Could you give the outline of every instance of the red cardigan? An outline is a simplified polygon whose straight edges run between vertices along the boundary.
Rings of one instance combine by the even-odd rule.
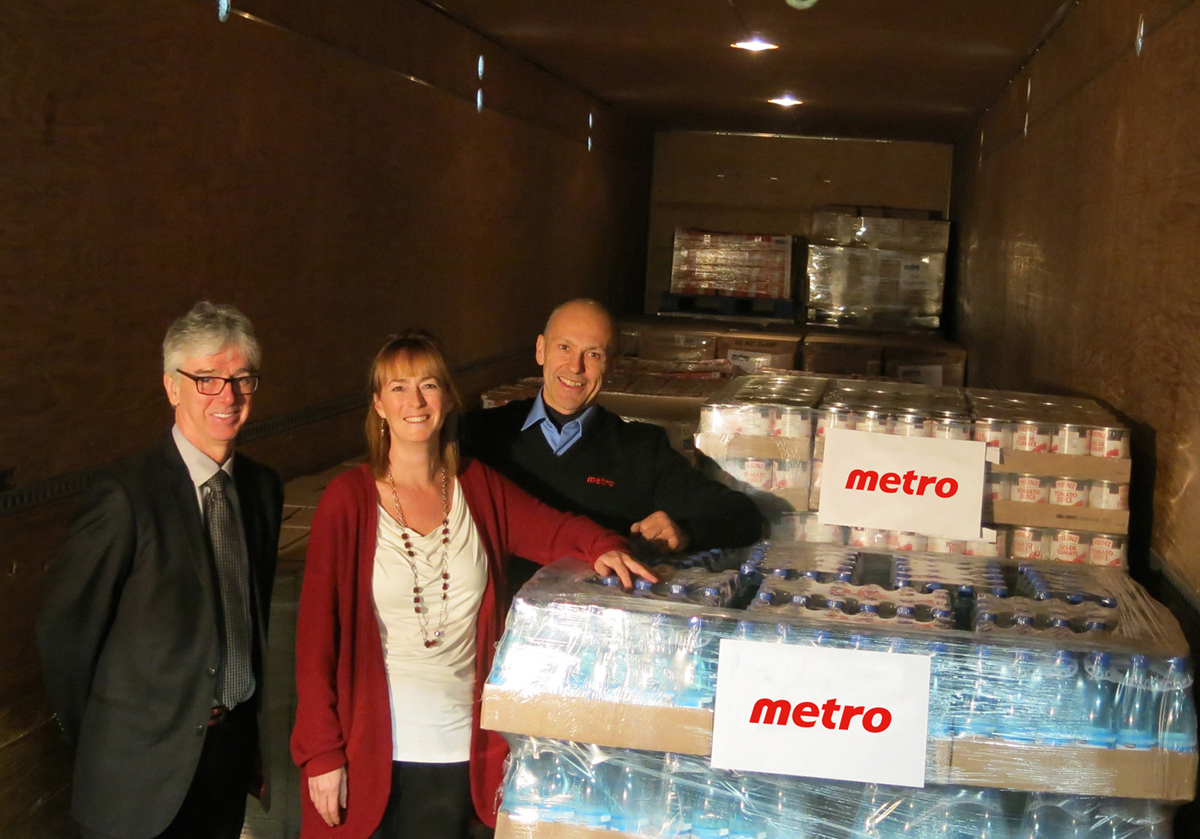
[[[299,606],[296,643],[297,713],[291,740],[292,757],[301,770],[302,836],[367,839],[380,824],[390,793],[392,753],[391,714],[382,645],[373,603],[372,578],[376,547],[378,495],[374,478],[366,465],[339,475],[325,490],[314,515]],[[515,553],[545,565],[566,555],[593,560],[610,550],[629,550],[625,539],[582,517],[559,512],[532,498],[503,476],[477,461],[464,460],[457,477],[488,558],[487,582],[477,619],[476,678],[470,770],[473,803],[480,820],[494,827],[499,787],[508,746],[498,733],[479,729],[480,697],[504,623],[508,602],[504,571],[507,558]],[[326,827],[308,796],[307,778],[347,766],[348,802],[342,826]]]

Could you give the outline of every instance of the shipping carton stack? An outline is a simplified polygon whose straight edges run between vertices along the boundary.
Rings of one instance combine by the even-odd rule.
[[[865,208],[857,215],[843,210],[819,209],[814,211],[807,264],[809,315],[813,322],[888,328],[936,328],[940,323],[950,222],[932,220],[927,212],[893,211],[889,215],[910,217],[883,217],[884,210],[873,211]]]
[[[619,350],[622,356],[661,361],[698,361],[711,359],[728,362],[739,372],[752,372],[765,368],[794,369],[797,365],[804,333],[793,328],[753,329],[750,325],[732,326],[727,322],[679,317],[661,317],[652,319],[625,320],[618,324]]]
[[[734,316],[759,312],[790,321],[795,316],[792,295],[792,269],[794,237],[786,235],[748,234],[678,228],[675,232],[670,287],[664,299],[664,311],[695,311]],[[765,305],[736,305],[736,300],[757,301]],[[703,298],[721,298],[710,300],[706,304]]]
[[[564,560],[539,572],[516,599],[483,699],[482,725],[508,734],[513,748],[503,794],[498,838],[586,836],[609,830],[629,836],[853,836],[1008,836],[1052,818],[1063,833],[1025,832],[1020,837],[1101,835],[1087,832],[1118,825],[1133,832],[1102,835],[1149,839],[1169,830],[1171,803],[1191,800],[1196,779],[1195,713],[1185,639],[1171,615],[1117,569],[963,557],[954,561],[915,552],[869,552],[844,547],[772,544],[719,555],[713,552],[657,569],[663,581],[626,592],[579,561]],[[924,658],[930,673],[922,790],[712,768],[714,712],[725,641],[752,641],[756,650],[835,649],[845,662]],[[754,707],[763,725],[812,727],[820,713],[805,704],[763,700]],[[879,729],[884,716],[871,708],[862,722]]]

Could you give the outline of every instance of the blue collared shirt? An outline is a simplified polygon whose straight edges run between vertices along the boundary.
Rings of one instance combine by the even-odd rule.
[[[523,431],[540,422],[542,432],[554,454],[560,456],[573,446],[581,437],[585,427],[595,412],[595,406],[590,406],[579,417],[567,422],[560,431],[547,414],[542,394],[540,390],[521,430]]]

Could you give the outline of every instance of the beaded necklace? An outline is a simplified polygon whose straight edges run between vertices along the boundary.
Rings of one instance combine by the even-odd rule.
[[[412,571],[414,581],[413,594],[414,610],[417,614],[421,635],[426,648],[431,648],[439,644],[445,628],[448,609],[449,573],[448,569],[449,523],[448,477],[444,468],[442,472],[442,496],[443,518],[441,525],[442,539],[441,573],[442,587],[441,596],[442,610],[437,628],[431,637],[428,633],[428,610],[423,608],[423,590],[419,580],[417,566],[415,560],[416,553],[409,533],[409,529],[399,500],[391,470],[389,465],[387,476],[401,529],[406,557]]]

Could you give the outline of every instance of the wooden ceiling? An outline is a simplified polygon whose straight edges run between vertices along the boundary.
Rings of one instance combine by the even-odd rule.
[[[611,105],[648,119],[655,128],[715,130],[952,142],[995,98],[1000,90],[1076,0],[821,0],[801,11],[784,0],[438,0],[438,8]],[[755,53],[730,48],[730,44],[755,34],[779,45],[779,49]],[[804,103],[787,110],[766,101],[787,91]],[[812,0],[791,0],[797,6]]]

